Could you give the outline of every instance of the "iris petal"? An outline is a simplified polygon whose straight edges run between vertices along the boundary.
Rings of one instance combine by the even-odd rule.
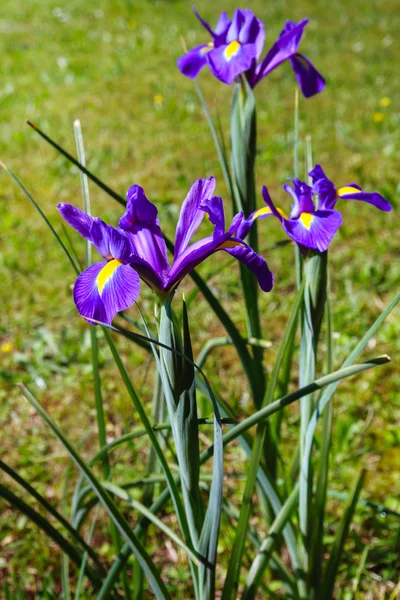
[[[297,243],[303,247],[323,252],[327,250],[334,236],[342,223],[342,218],[340,212],[333,210],[318,210],[311,215],[307,214],[307,216],[302,218],[296,219],[283,220],[282,225],[286,233]]]
[[[176,230],[174,254],[176,258],[186,249],[193,235],[199,226],[204,216],[204,212],[200,209],[200,205],[210,199],[213,195],[216,183],[214,176],[207,179],[198,179],[192,186],[182,205],[178,221]]]
[[[138,295],[140,287],[140,280],[138,274],[128,265],[113,260],[108,262],[100,262],[93,265],[81,274],[75,282],[73,294],[75,303],[79,312],[83,317],[110,324],[117,313],[130,307],[135,301]]]

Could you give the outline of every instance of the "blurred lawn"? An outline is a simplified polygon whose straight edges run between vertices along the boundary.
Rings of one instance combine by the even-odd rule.
[[[133,182],[143,185],[149,197],[159,203],[161,224],[172,235],[181,202],[195,178],[216,174],[219,194],[226,193],[216,155],[192,81],[182,77],[174,64],[181,52],[180,35],[192,46],[206,39],[187,2],[99,0],[93,5],[76,0],[2,0],[0,8],[0,158],[17,174],[61,233],[56,204],[61,201],[81,204],[78,172],[24,124],[29,118],[74,154],[73,121],[78,117],[82,122],[89,168],[123,195]],[[311,18],[301,48],[328,79],[324,93],[300,104],[302,137],[311,134],[314,158],[339,185],[354,180],[369,190],[378,189],[393,203],[394,211],[388,216],[369,207],[343,202],[344,223],[333,244],[330,254],[338,365],[400,286],[399,235],[397,231],[400,81],[394,69],[399,53],[400,14],[395,0],[364,2],[360,0],[263,2],[256,0],[248,4],[266,24],[267,47],[273,43],[285,19]],[[91,457],[97,444],[87,328],[75,311],[70,294],[74,276],[44,224],[4,172],[0,174],[2,312],[0,318],[0,421],[3,457],[50,499],[59,500],[67,462],[62,451],[16,391],[15,382],[27,381],[76,444],[89,431],[83,446]],[[400,409],[397,367],[393,366],[362,375],[357,382],[344,384],[337,395],[335,456],[331,487],[346,491],[362,463],[370,470],[364,497],[400,511],[399,446]],[[267,184],[275,201],[287,201],[280,186],[292,173],[294,75],[285,64],[257,87],[259,131],[258,181]],[[59,577],[59,556],[28,521],[0,505],[4,518],[0,527],[0,575],[20,580],[23,589],[36,591]],[[356,568],[351,554],[367,543],[373,543],[363,586],[375,586],[377,598],[390,598],[396,578],[399,520],[362,510],[348,551],[348,567]],[[277,281],[274,291],[263,299],[266,337],[274,342],[269,356],[273,356],[292,297],[294,274],[293,250],[289,245],[266,255]],[[131,410],[105,347],[102,354],[109,437],[113,438],[125,431]],[[224,349],[210,360],[209,371],[219,373],[221,392],[240,414],[249,410],[243,388],[235,380],[241,373],[233,352]],[[238,323],[244,324],[236,265],[212,281],[213,288]],[[223,129],[227,132],[231,91],[204,72],[199,79],[214,117],[220,115]],[[389,318],[364,356],[387,352],[396,361],[400,347],[398,311]],[[196,349],[211,335],[223,333],[201,298],[191,308]],[[150,388],[148,358],[122,344],[138,386],[146,395]],[[93,212],[115,224],[121,214],[120,207],[91,185]],[[236,6],[232,0],[217,4],[204,0],[196,8],[213,24],[222,9],[232,12]],[[264,246],[283,238],[279,227],[268,220],[259,224]],[[139,303],[150,319],[153,311],[151,294],[144,289]],[[218,256],[200,269],[206,275],[225,257]],[[335,500],[333,516],[342,508]]]

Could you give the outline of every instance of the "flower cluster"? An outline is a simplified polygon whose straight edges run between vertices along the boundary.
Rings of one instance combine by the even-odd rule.
[[[195,14],[211,37],[211,41],[197,46],[188,52],[178,60],[178,67],[185,76],[195,78],[200,70],[207,65],[215,77],[229,85],[241,74],[245,75],[251,87],[253,87],[283,62],[289,60],[301,89],[305,97],[310,97],[322,91],[325,86],[325,80],[308,59],[297,51],[308,20],[304,19],[298,23],[288,21],[276,41],[260,62],[265,40],[264,24],[249,9],[241,10],[237,9],[234,14],[234,18],[230,20],[225,12],[221,14],[214,31],[210,26],[195,10]]]
[[[354,183],[338,188],[326,176],[320,165],[316,165],[308,174],[312,182],[312,186],[298,179],[292,179],[293,187],[289,184],[283,185],[284,190],[291,195],[293,203],[289,217],[282,209],[275,206],[266,187],[261,190],[266,206],[254,212],[246,219],[242,223],[238,233],[241,238],[245,238],[252,224],[259,218],[264,218],[272,215],[279,219],[286,234],[296,242],[302,250],[309,249],[323,252],[327,250],[334,236],[342,223],[341,213],[335,209],[336,201],[341,200],[355,200],[368,203],[385,212],[391,212],[391,204],[376,192],[364,192],[360,186]],[[314,199],[318,202],[316,207]]]
[[[176,230],[173,264],[169,264],[165,240],[158,223],[158,210],[147,198],[143,189],[135,184],[128,190],[126,211],[119,222],[119,227],[115,228],[69,204],[63,203],[57,206],[65,221],[92,243],[104,260],[92,265],[79,276],[74,286],[73,297],[79,313],[86,318],[109,324],[118,312],[126,309],[134,303],[139,293],[140,279],[161,296],[173,292],[184,277],[197,266],[216,251],[223,250],[243,263],[254,273],[263,291],[270,291],[273,285],[273,277],[265,260],[249,247],[238,234],[243,218],[243,213],[236,214],[226,230],[223,202],[221,198],[213,195],[215,188],[215,178],[198,179],[191,188],[182,206]],[[191,240],[206,213],[214,228],[213,234],[190,244]]]

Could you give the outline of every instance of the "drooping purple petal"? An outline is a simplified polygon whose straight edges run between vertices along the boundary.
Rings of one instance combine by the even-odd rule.
[[[337,194],[336,201],[340,199],[347,200],[355,200],[365,202],[373,205],[379,209],[386,212],[390,212],[392,208],[389,202],[382,196],[376,192],[365,192],[354,187],[354,185],[342,187],[337,190]]]
[[[249,268],[249,270],[253,272],[257,279],[260,287],[264,292],[268,292],[273,288],[274,278],[265,260],[250,247],[241,240],[234,241],[233,239],[225,243],[226,247],[224,245],[220,248],[241,262]]]
[[[130,239],[136,254],[152,266],[156,272],[161,272],[167,269],[169,265],[165,241],[158,223],[157,217],[158,213],[157,208],[148,200],[142,187],[134,185],[129,188],[127,195],[128,201],[125,214],[120,220],[119,225],[122,229],[130,233]]]
[[[304,213],[297,219],[282,219],[283,230],[298,244],[303,247],[323,252],[327,250],[334,236],[342,223],[342,218],[340,212],[333,210],[319,210],[313,213]]]
[[[245,219],[243,219],[237,231],[237,238],[244,240],[247,236],[253,223],[258,219],[262,219],[269,216],[274,216],[270,208],[267,206],[260,209],[254,211]]]
[[[200,205],[212,197],[215,189],[215,178],[211,177],[207,179],[198,179],[192,186],[182,205],[177,225],[175,238],[174,255],[176,259],[187,247],[193,235],[199,226],[205,213],[200,209]]]
[[[291,218],[295,219],[299,217],[301,213],[313,213],[315,209],[312,197],[312,188],[299,179],[293,179],[293,188],[288,184],[283,184],[283,189],[292,196],[294,203],[291,212]]]
[[[257,68],[254,80],[251,83],[252,87],[283,62],[294,56],[297,52],[305,27],[309,21],[306,19],[289,29],[285,28],[285,29]]]
[[[325,80],[308,58],[298,52],[290,59],[290,63],[295,75],[303,95],[307,98],[311,97],[316,94],[321,92],[324,88],[326,84]]]
[[[214,49],[207,54],[207,61],[211,71],[219,80],[228,85],[229,85],[241,74],[251,68],[253,62],[256,57],[257,51],[255,44],[246,44],[242,45],[237,41],[233,41],[228,45],[219,47]]]
[[[196,78],[201,69],[207,64],[207,59],[206,57],[207,53],[213,49],[213,43],[208,43],[197,46],[186,53],[177,60],[177,65],[183,75],[192,79]]]
[[[90,216],[80,209],[72,205],[65,203],[61,203],[57,205],[57,208],[66,222],[82,235],[86,239],[91,240],[90,230],[93,222],[94,222],[94,218]]]
[[[116,260],[97,263],[91,266],[79,276],[74,285],[73,295],[75,303],[79,312],[83,317],[110,324],[117,313],[130,307],[135,301],[138,295],[140,287],[140,280],[138,275],[129,265],[125,265]]]

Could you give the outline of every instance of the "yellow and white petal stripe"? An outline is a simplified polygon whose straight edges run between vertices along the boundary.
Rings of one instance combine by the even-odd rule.
[[[96,281],[98,290],[100,295],[102,294],[104,287],[113,275],[116,269],[120,266],[125,264],[116,259],[112,259],[105,265],[99,273]]]
[[[344,186],[346,187],[339,188],[337,191],[337,197],[340,197],[344,195],[350,194],[361,193],[361,192],[362,191],[357,188],[350,186]]]
[[[224,54],[225,58],[228,62],[235,56],[236,56],[239,51],[241,47],[240,41],[234,40],[225,48]]]
[[[309,230],[313,221],[314,217],[312,213],[308,213],[304,212],[299,216],[299,219],[304,226],[305,228]]]
[[[218,246],[216,250],[229,249],[237,247],[245,247],[245,244],[242,243],[237,241],[232,240],[228,240],[224,242],[219,246]]]
[[[213,49],[214,48],[214,44],[213,42],[209,42],[207,45],[200,50],[200,55],[203,55],[207,53]]]
[[[273,214],[271,209],[268,207],[263,207],[255,212],[253,215],[253,220],[263,216]],[[285,219],[289,219],[288,215],[280,208],[276,206],[276,211]]]

